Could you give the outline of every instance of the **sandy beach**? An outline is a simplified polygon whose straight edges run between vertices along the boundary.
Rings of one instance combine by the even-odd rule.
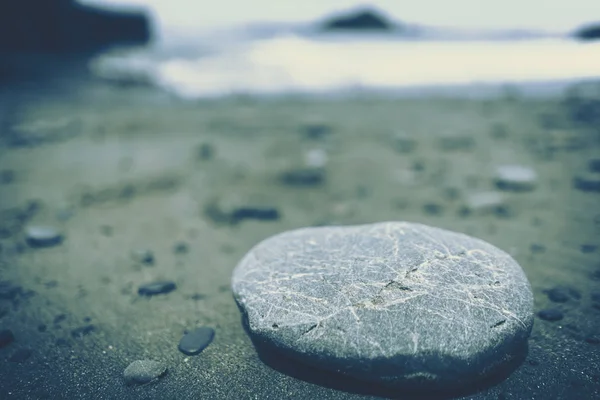
[[[268,99],[240,97],[184,102],[147,88],[95,82],[82,85],[63,84],[49,88],[5,88],[0,95],[0,282],[0,330],[10,330],[15,339],[0,347],[0,399],[353,399],[408,398],[402,394],[330,380],[286,366],[275,368],[262,361],[243,328],[230,287],[232,269],[252,246],[271,235],[294,228],[318,225],[344,225],[396,220],[423,223],[479,237],[510,253],[525,270],[535,294],[535,311],[560,310],[564,318],[553,321],[536,317],[526,360],[504,381],[482,388],[466,388],[460,399],[589,399],[600,398],[600,200],[597,186],[573,184],[576,178],[598,183],[600,172],[593,172],[591,161],[600,158],[599,128],[575,120],[563,97],[527,98],[513,90],[489,100],[452,97],[397,98],[365,94],[333,99],[288,96]],[[493,173],[498,166],[514,164],[530,168],[538,175],[534,188],[526,191],[497,190]],[[126,386],[122,372],[133,360],[150,359],[164,362],[168,374],[147,385]],[[215,340],[199,355],[187,356],[176,349],[181,336],[198,325],[215,328]],[[65,234],[61,245],[37,249],[25,243],[25,228],[32,225],[51,225]],[[161,279],[176,282],[177,288],[168,294],[146,297],[138,295],[138,287]],[[502,194],[501,204],[490,209],[472,203],[474,194],[491,191]],[[257,219],[251,215],[232,219],[235,210],[252,207],[277,211]],[[550,300],[547,290],[558,287],[569,296],[563,303]],[[141,262],[135,253],[150,250],[154,262]]]

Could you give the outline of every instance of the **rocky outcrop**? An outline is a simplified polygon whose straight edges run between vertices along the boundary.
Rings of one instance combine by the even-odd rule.
[[[17,54],[53,54],[76,53],[93,53],[120,44],[145,44],[151,39],[150,21],[143,12],[126,12],[114,11],[82,5],[72,0],[7,0],[0,3],[0,54],[6,55]]]
[[[574,37],[580,40],[600,40],[600,22],[596,23],[587,25],[579,29],[574,33]]]
[[[396,29],[397,26],[379,13],[372,10],[361,10],[332,17],[321,24],[321,30],[326,31],[390,31]]]

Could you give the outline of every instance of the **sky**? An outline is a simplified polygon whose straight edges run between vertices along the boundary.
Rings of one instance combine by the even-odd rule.
[[[332,12],[350,9],[363,5],[372,5],[400,21],[450,27],[477,28],[529,28],[556,31],[569,31],[587,22],[600,21],[600,0],[378,0],[367,2],[339,0],[149,0],[80,0],[81,3],[144,6],[152,10],[159,27],[198,28],[205,28],[229,26],[247,22],[262,21],[314,21]]]

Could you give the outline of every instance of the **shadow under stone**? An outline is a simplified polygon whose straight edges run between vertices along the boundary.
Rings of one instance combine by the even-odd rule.
[[[419,400],[444,400],[467,396],[484,391],[500,383],[509,377],[525,360],[528,354],[528,344],[526,340],[523,346],[510,356],[511,360],[502,366],[494,369],[492,373],[472,383],[455,387],[440,389],[433,388],[430,381],[420,381],[410,385],[405,382],[398,384],[391,383],[386,384],[362,381],[355,377],[318,368],[305,364],[285,354],[273,345],[257,339],[250,334],[247,317],[241,309],[242,315],[242,327],[251,340],[261,361],[269,367],[281,373],[297,379],[324,387],[349,393],[370,396],[375,396],[392,399]]]

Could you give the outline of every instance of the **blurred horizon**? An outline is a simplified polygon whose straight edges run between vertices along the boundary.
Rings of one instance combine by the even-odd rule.
[[[543,0],[530,0],[526,2],[515,0],[496,1],[486,0],[457,0],[450,2],[442,2],[438,0],[424,0],[417,2],[402,0],[351,1],[345,0],[326,0],[299,2],[267,0],[257,0],[245,3],[237,0],[221,0],[208,5],[200,3],[191,4],[190,0],[78,0],[84,4],[125,7],[143,7],[151,12],[160,31],[166,29],[196,30],[231,27],[248,23],[299,22],[314,22],[336,13],[365,8],[372,8],[385,13],[390,18],[400,22],[423,24],[433,26],[472,29],[530,29],[554,32],[567,32],[591,22],[600,21],[600,2],[588,0],[577,0],[548,2]]]

